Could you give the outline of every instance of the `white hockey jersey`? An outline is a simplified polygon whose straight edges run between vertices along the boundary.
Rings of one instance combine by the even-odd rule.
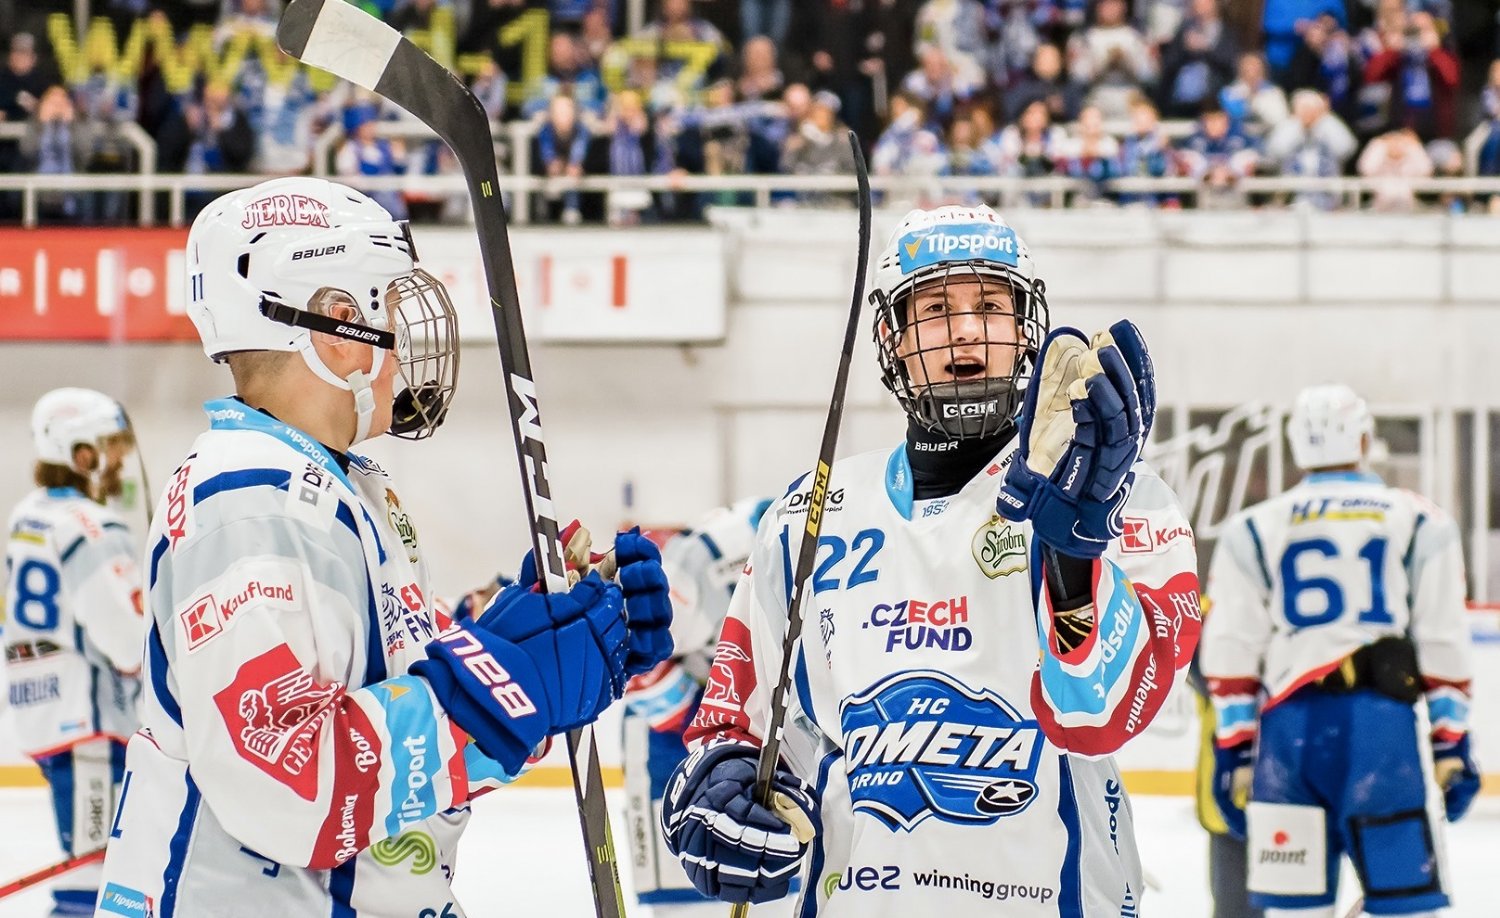
[[[1225,523],[1210,567],[1208,588],[1211,610],[1199,659],[1216,707],[1218,742],[1226,747],[1254,738],[1258,714],[1331,671],[1355,650],[1382,637],[1407,634],[1414,641],[1425,682],[1430,719],[1438,738],[1456,738],[1466,730],[1470,669],[1463,561],[1458,528],[1449,516],[1418,494],[1386,486],[1376,475],[1360,472],[1314,473],[1289,491],[1241,512]]]
[[[349,454],[347,471],[320,443],[233,399],[207,403],[211,423],[164,492],[148,542],[148,633],[142,730],[129,742],[125,786],[105,864],[101,911],[140,916],[326,915],[455,918],[463,914],[450,889],[455,850],[471,795],[509,780],[444,713],[424,679],[405,674],[438,629],[417,534],[387,475],[371,461]]]
[[[55,754],[85,740],[103,735],[125,741],[136,729],[144,628],[136,553],[128,528],[118,515],[71,488],[36,489],[19,503],[9,519],[4,590],[3,640],[8,696],[20,749],[36,759]]]
[[[1193,536],[1172,492],[1142,463],[1125,514],[1126,533],[1094,567],[1095,629],[1072,653],[1060,653],[1040,569],[1042,554],[1028,523],[1014,524],[995,515],[995,501],[1012,446],[951,498],[914,502],[905,447],[843,459],[832,468],[817,557],[794,666],[783,758],[820,793],[823,818],[803,875],[802,916],[881,918],[916,914],[1118,917],[1138,914],[1142,883],[1130,811],[1111,753],[1149,724],[1194,649],[1199,621]],[[725,738],[760,744],[780,666],[790,580],[810,501],[805,476],[765,513],[749,569],[736,590],[719,642],[709,683],[688,738],[693,747]]]

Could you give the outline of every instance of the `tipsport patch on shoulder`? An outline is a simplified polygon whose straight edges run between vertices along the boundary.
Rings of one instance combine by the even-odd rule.
[[[898,242],[898,258],[903,276],[934,264],[982,259],[998,262],[1013,267],[1019,264],[1019,244],[1014,230],[1007,226],[987,223],[973,223],[927,227],[905,235]]]
[[[911,830],[928,817],[955,824],[986,825],[1023,812],[1037,796],[1036,773],[1044,741],[1038,724],[991,690],[976,691],[944,673],[927,670],[897,673],[848,698],[840,706],[845,753],[853,810],[870,814],[892,830]]]

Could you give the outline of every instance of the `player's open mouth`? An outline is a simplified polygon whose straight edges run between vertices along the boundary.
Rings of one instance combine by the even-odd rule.
[[[957,379],[970,379],[984,375],[986,371],[985,363],[980,359],[972,357],[959,357],[945,367],[949,375]]]

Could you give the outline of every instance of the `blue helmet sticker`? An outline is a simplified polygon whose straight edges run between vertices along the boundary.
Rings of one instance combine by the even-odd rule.
[[[907,234],[898,240],[898,259],[903,277],[921,269],[946,262],[963,262],[975,260],[993,261],[1010,267],[1018,267],[1020,254],[1017,236],[1010,227],[994,223],[969,223],[965,224],[941,224],[921,229]]]
[[[1024,718],[1017,709],[992,690],[976,691],[942,672],[923,670],[896,673],[864,691],[846,698],[841,707],[845,757],[853,810],[874,815],[890,829],[910,831],[929,816],[954,824],[987,825],[1024,811],[1037,796],[1036,772],[1044,741],[1036,720]]]

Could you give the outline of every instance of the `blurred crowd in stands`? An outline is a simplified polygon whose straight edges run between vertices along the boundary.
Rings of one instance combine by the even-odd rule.
[[[1069,201],[1169,207],[1244,203],[1234,186],[1246,176],[1365,177],[1380,180],[1370,205],[1380,209],[1500,207],[1500,196],[1419,196],[1410,180],[1432,176],[1500,176],[1500,71],[1493,0],[922,0],[356,0],[462,73],[496,124],[502,167],[560,179],[532,199],[536,220],[617,224],[698,219],[705,204],[748,202],[746,192],[570,189],[567,177],[725,175],[834,175],[854,170],[845,131],[858,133],[876,176],[1068,177],[1084,181]],[[405,175],[402,190],[377,194],[397,216],[456,220],[464,215],[463,195],[429,193],[422,177],[457,172],[444,145],[398,127],[411,116],[360,90],[308,71],[273,50],[279,0],[93,0],[87,31],[79,31],[70,1],[0,7],[0,119],[0,172],[50,174],[133,171],[142,167],[136,136],[151,138],[158,173]],[[41,217],[52,222],[109,222],[131,219],[129,195],[58,191],[41,196]],[[1179,177],[1199,182],[1192,195],[1119,191],[1109,181],[1124,177]],[[1335,207],[1336,196],[1310,191],[1296,196],[1307,207]],[[815,205],[836,196],[786,192],[775,199]],[[3,193],[0,210],[15,219],[17,194]],[[190,195],[190,210],[214,194]]]

